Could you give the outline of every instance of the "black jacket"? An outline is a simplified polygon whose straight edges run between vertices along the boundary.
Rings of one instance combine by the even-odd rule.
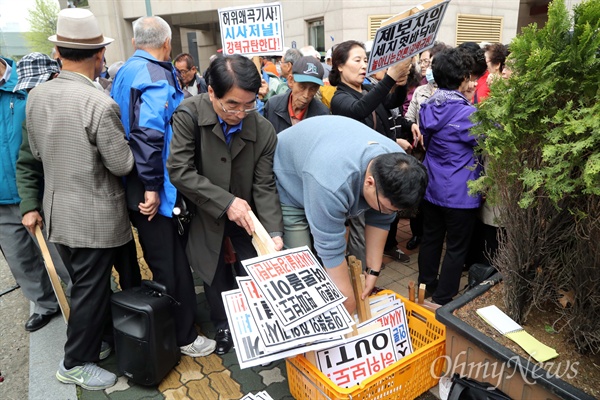
[[[292,126],[291,119],[288,110],[288,104],[291,91],[271,97],[265,105],[264,112],[264,116],[271,122],[275,129],[276,133],[280,133],[283,130]],[[308,107],[304,119],[316,116],[329,114],[329,109],[317,99],[313,98]]]
[[[395,84],[394,80],[386,74],[384,78],[377,85],[362,85],[363,93],[358,92],[347,85],[341,82],[337,85],[337,89],[331,101],[331,113],[334,115],[342,115],[359,121],[387,137],[393,140],[401,136],[396,134],[395,123],[389,110],[397,107],[401,107],[406,97],[406,86],[400,86],[392,93],[389,92]],[[374,124],[373,117],[373,112],[375,112],[376,118],[376,124]]]

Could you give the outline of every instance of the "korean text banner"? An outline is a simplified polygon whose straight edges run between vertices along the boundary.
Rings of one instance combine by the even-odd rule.
[[[383,22],[381,27],[377,30],[369,57],[368,74],[372,74],[378,71],[385,69],[398,62],[411,57],[433,46],[437,34],[450,0],[433,0],[397,15]]]
[[[344,344],[316,352],[316,358],[319,369],[339,387],[348,388],[358,384],[367,378],[384,369],[397,361],[396,352],[392,338],[392,332],[388,326],[361,334],[347,339]]]
[[[342,304],[291,329],[285,329],[277,319],[260,293],[253,280],[249,277],[237,277],[238,285],[245,297],[246,303],[257,327],[266,352],[275,352],[296,347],[310,343],[337,337],[352,331],[353,320]]]
[[[318,350],[336,345],[342,343],[345,339],[341,335],[330,339],[310,344],[293,347],[285,350],[269,353],[265,352],[265,346],[260,337],[258,328],[251,315],[244,296],[239,289],[221,293],[236,350],[235,352],[241,369],[257,366],[310,351]]]
[[[292,328],[343,303],[346,299],[329,277],[310,250],[305,246],[242,261],[243,266],[256,284],[264,300],[269,304],[270,308],[285,329]]]
[[[283,45],[284,41],[282,8],[280,3],[269,3],[249,6],[222,8],[218,9],[221,34],[224,55],[241,54],[251,56],[267,54],[278,54],[283,55]]]

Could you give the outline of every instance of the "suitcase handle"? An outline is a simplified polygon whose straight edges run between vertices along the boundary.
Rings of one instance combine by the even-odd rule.
[[[150,280],[142,280],[141,286],[149,289],[161,294],[167,294],[167,287],[157,282]]]

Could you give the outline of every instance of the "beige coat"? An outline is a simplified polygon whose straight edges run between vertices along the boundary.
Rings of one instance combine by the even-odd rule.
[[[128,145],[120,119],[119,107],[113,100],[95,87],[89,79],[77,73],[63,71],[57,78],[41,85],[31,91],[27,103],[27,126],[31,149],[34,157],[43,162],[45,185],[43,205],[49,240],[74,248],[108,248],[120,246],[132,239],[130,224],[126,207],[124,188],[120,177],[129,173],[133,167],[134,160]]]
[[[192,267],[207,284],[211,285],[215,273],[224,233],[226,218],[226,209],[236,196],[248,202],[268,232],[284,232],[279,197],[276,190],[273,168],[273,158],[277,139],[273,126],[264,118],[257,113],[253,113],[244,118],[241,132],[234,134],[230,150],[226,144],[221,126],[207,93],[184,100],[181,105],[189,108],[197,116],[201,139],[201,156],[196,158],[195,132],[191,117],[185,113],[176,111],[173,117],[173,133],[167,167],[171,181],[175,187],[196,204],[196,215],[191,222],[187,250],[187,256]],[[196,168],[197,158],[201,164],[201,175]]]

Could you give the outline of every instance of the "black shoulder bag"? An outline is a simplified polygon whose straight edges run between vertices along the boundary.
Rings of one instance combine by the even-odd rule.
[[[448,396],[448,400],[511,400],[511,398],[491,384],[484,382],[480,382],[466,377],[461,378],[459,374],[455,373],[452,378],[452,385]]]
[[[174,209],[173,210],[173,217],[177,225],[177,230],[180,235],[186,235],[188,226],[196,212],[195,204],[178,191]],[[188,107],[180,105],[175,111],[174,114],[178,112],[183,112],[189,115],[193,122],[195,139],[195,165],[199,172],[201,171],[201,159],[200,155],[201,149],[201,137],[197,119],[193,112]]]

